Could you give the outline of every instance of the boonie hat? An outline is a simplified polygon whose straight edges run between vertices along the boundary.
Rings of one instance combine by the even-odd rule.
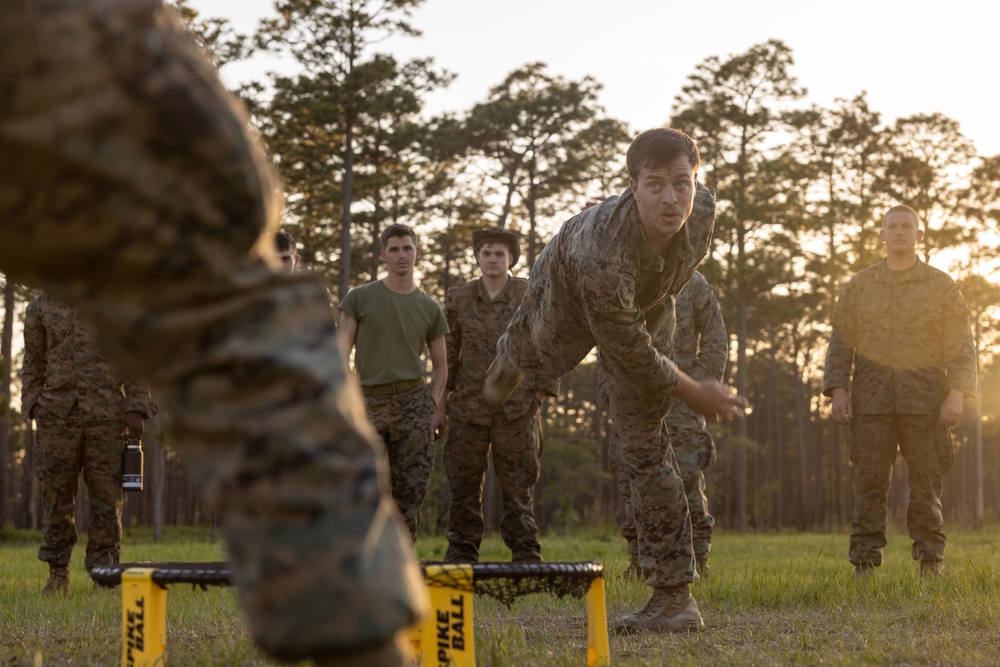
[[[472,232],[473,246],[474,253],[478,255],[479,251],[485,243],[492,242],[497,242],[504,243],[510,251],[511,255],[511,259],[510,266],[514,266],[518,261],[520,254],[519,235],[515,232],[498,227],[491,227],[491,228],[475,230]]]

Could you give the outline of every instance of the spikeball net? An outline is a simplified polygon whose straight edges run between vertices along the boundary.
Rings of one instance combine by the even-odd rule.
[[[510,608],[516,598],[531,594],[544,593],[558,597],[584,598],[594,580],[603,576],[603,566],[594,562],[508,563],[493,562],[459,565],[436,562],[422,562],[422,568],[427,585],[432,588],[443,587],[493,598]]]
[[[585,598],[587,615],[587,666],[610,665],[602,564],[593,562],[499,563],[452,564],[424,561],[421,565],[428,589],[432,609],[425,620],[410,631],[414,651],[422,667],[445,664],[454,667],[475,667],[475,643],[473,633],[473,595],[490,597],[510,608],[519,596],[542,593],[562,598]],[[122,664],[159,664],[166,657],[166,588],[168,584],[191,584],[202,588],[233,585],[234,573],[228,562],[156,562],[151,563],[119,564],[94,568],[90,572],[92,579],[100,585],[111,587],[121,584],[123,593],[123,643]]]

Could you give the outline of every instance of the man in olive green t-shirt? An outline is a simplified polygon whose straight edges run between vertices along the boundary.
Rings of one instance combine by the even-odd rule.
[[[387,263],[388,273],[383,279],[350,290],[341,305],[341,330],[349,349],[356,348],[354,366],[362,386],[369,418],[385,444],[390,467],[392,494],[409,528],[412,539],[416,540],[420,509],[428,489],[434,457],[433,441],[440,436],[444,424],[443,395],[447,374],[445,335],[449,329],[440,305],[414,284],[414,266],[420,252],[415,233],[407,225],[393,224],[382,233],[380,257]],[[432,367],[430,388],[425,384],[422,354],[425,348],[429,351]]]

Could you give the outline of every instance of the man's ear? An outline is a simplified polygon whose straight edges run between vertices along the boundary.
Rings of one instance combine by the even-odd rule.
[[[630,177],[629,182],[630,188],[633,194],[633,195],[637,196],[637,191],[638,185],[636,181]]]
[[[921,241],[924,235],[924,233],[923,229],[917,227],[916,234],[917,241]]]

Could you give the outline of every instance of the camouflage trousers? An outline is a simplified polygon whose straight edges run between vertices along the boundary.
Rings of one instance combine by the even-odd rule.
[[[610,413],[619,440],[618,449],[619,474],[626,482],[636,528],[639,562],[647,584],[655,588],[677,586],[697,581],[699,577],[695,570],[691,522],[683,479],[679,473],[662,415],[641,396],[632,395],[625,389],[629,386],[608,372],[606,376]]]
[[[82,423],[61,419],[35,408],[37,430],[34,452],[34,468],[41,487],[42,527],[43,543],[38,552],[38,559],[53,566],[68,567],[77,537],[75,514],[79,479],[82,472],[90,500],[90,512],[85,561],[86,568],[119,563],[122,528],[121,519],[123,503],[121,469],[123,445],[121,437],[122,422]]]
[[[704,417],[695,413],[684,402],[677,402],[665,422],[679,472],[684,482],[691,518],[693,547],[696,558],[707,555],[711,548],[711,541],[714,519],[709,510],[704,471],[714,464],[717,456],[716,447],[711,435],[705,427]]]
[[[0,269],[10,278],[68,300],[94,325],[99,346],[123,371],[160,389],[172,407],[170,427],[188,467],[220,512],[227,549],[254,639],[273,655],[287,659],[335,655],[388,640],[427,610],[426,590],[402,522],[390,496],[383,448],[365,417],[359,387],[348,370],[334,332],[334,318],[323,283],[308,274],[276,275],[252,256],[253,247],[270,248],[273,240],[259,235],[275,228],[280,217],[280,190],[240,105],[225,91],[199,46],[159,0],[23,0],[0,3]]]
[[[706,556],[711,548],[711,538],[714,520],[708,509],[708,501],[705,491],[704,469],[708,468],[715,459],[715,447],[710,434],[696,422],[666,424],[674,464],[684,483],[692,529],[692,546],[696,559]],[[625,473],[622,458],[622,442],[616,431],[612,429],[609,445],[609,458],[610,466],[623,502],[623,518],[621,524],[621,534],[626,540],[630,560],[638,559],[638,536],[632,503],[630,481]]]
[[[598,362],[603,370],[603,381],[611,418],[620,439],[620,474],[627,483],[638,544],[638,559],[647,584],[653,587],[672,587],[694,582],[700,578],[695,569],[691,524],[684,484],[676,465],[663,419],[672,401],[672,395],[652,396],[638,388],[633,378],[624,378],[611,370],[620,367],[612,360],[605,360],[598,349]],[[509,363],[528,373],[566,367],[586,356],[586,337],[582,343],[564,345],[543,358],[533,342],[561,335],[555,328],[556,319],[547,319],[545,313],[524,313],[519,309],[507,331],[498,339],[497,352]]]
[[[891,475],[898,449],[907,462],[909,497],[907,512],[907,527],[912,543],[912,555],[915,560],[942,561],[946,537],[942,531],[943,521],[942,507],[943,475],[951,469],[955,456],[950,430],[938,424],[938,415],[854,415],[850,428],[850,459],[854,469],[853,486],[855,501],[851,531],[849,559],[851,563],[881,565],[886,544],[887,501]]]
[[[369,417],[385,446],[390,471],[392,495],[408,527],[412,541],[416,541],[420,520],[420,512],[428,490],[434,462],[434,445],[432,422],[437,406],[427,384],[414,389],[393,395],[379,396],[365,396],[365,402]]]
[[[450,420],[444,458],[450,493],[447,535],[449,543],[445,558],[449,562],[478,562],[480,545],[485,531],[482,503],[484,480],[491,451],[494,468],[501,491],[503,510],[500,526],[501,536],[512,553],[512,562],[541,562],[541,547],[537,537],[538,530],[534,515],[533,490],[540,474],[540,463],[537,434],[537,410],[513,421],[508,421],[501,411],[494,411],[491,425],[482,425]]]

